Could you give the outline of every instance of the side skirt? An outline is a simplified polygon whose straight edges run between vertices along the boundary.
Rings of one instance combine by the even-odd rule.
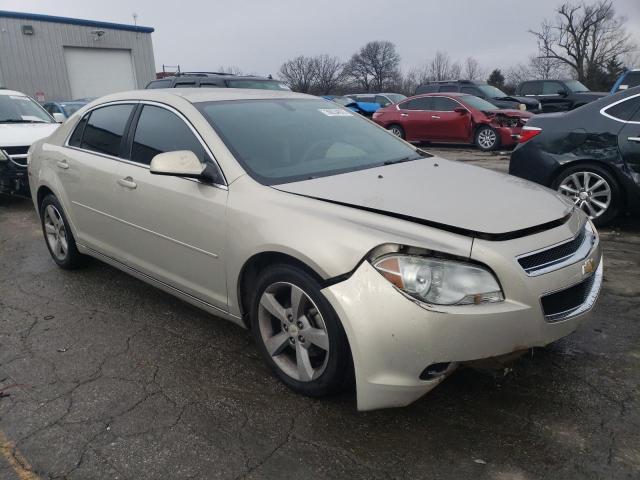
[[[223,318],[237,324],[246,329],[246,327],[241,317],[234,315],[223,309],[209,303],[156,278],[151,276],[87,246],[77,244],[78,249],[81,253],[89,255],[139,279],[180,299],[212,314]]]

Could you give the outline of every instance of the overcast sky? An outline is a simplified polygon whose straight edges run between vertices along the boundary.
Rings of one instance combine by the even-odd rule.
[[[284,60],[301,54],[310,55],[328,53],[346,59],[369,40],[389,40],[395,43],[402,58],[402,69],[422,65],[439,50],[446,51],[456,60],[474,55],[487,70],[499,67],[505,69],[526,59],[536,51],[535,41],[527,31],[538,27],[543,18],[553,16],[553,10],[563,0],[315,0],[180,0],[169,2],[155,0],[0,0],[0,9],[65,16],[123,23],[133,23],[133,12],[138,14],[138,24],[154,27],[153,39],[157,70],[161,70],[163,64],[180,64],[182,70],[214,70],[221,66],[239,66],[245,73],[275,74]],[[616,11],[628,17],[627,27],[640,45],[640,0],[615,0]]]

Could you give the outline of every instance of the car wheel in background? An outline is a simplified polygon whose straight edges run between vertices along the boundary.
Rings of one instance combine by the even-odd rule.
[[[399,125],[395,124],[388,126],[388,130],[396,136],[400,138],[405,139],[405,134],[404,129]]]
[[[57,265],[64,269],[72,269],[80,267],[84,264],[86,257],[77,250],[76,243],[63,210],[57,198],[53,195],[49,193],[43,200],[40,206],[40,212],[41,224],[47,247],[53,259]]]
[[[263,271],[257,281],[250,314],[252,331],[260,352],[280,380],[297,393],[317,397],[338,391],[351,381],[354,372],[346,334],[333,308],[321,292],[321,287],[313,277],[301,269],[283,264],[270,267]]]
[[[500,140],[498,135],[496,131],[492,128],[488,126],[484,125],[478,128],[476,132],[475,139],[475,143],[478,148],[483,151],[490,151],[494,150],[498,148],[500,144]]]
[[[554,181],[552,187],[562,194],[571,198],[575,205],[583,210],[592,220],[596,226],[603,226],[613,220],[619,212],[621,194],[617,182],[607,170],[595,164],[584,164],[575,166],[563,171]]]

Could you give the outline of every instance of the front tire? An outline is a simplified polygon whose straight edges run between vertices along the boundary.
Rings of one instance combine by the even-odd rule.
[[[57,198],[53,195],[49,193],[43,200],[40,206],[40,216],[42,229],[47,247],[52,258],[59,267],[69,270],[77,268],[83,265],[86,261],[86,257],[79,253],[72,233],[63,209]]]
[[[278,378],[293,391],[307,396],[318,397],[339,391],[350,382],[353,375],[352,362],[346,334],[333,308],[321,292],[319,283],[304,270],[290,265],[283,264],[269,267],[262,272],[257,281],[250,313],[252,332],[260,353]]]
[[[584,164],[568,168],[559,174],[552,184],[552,188],[571,199],[577,207],[583,210],[592,220],[596,226],[601,227],[611,222],[619,214],[621,203],[621,195],[619,185],[613,176],[605,169],[595,164]]]
[[[500,145],[500,139],[497,132],[492,128],[488,126],[484,125],[477,129],[475,137],[475,143],[478,148],[482,151],[492,151],[497,149]]]

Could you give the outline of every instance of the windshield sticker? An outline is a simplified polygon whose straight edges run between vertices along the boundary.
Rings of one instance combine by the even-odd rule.
[[[341,109],[337,108],[338,109],[318,109],[320,112],[327,116],[334,117],[349,117],[353,116],[353,114],[346,110]]]

